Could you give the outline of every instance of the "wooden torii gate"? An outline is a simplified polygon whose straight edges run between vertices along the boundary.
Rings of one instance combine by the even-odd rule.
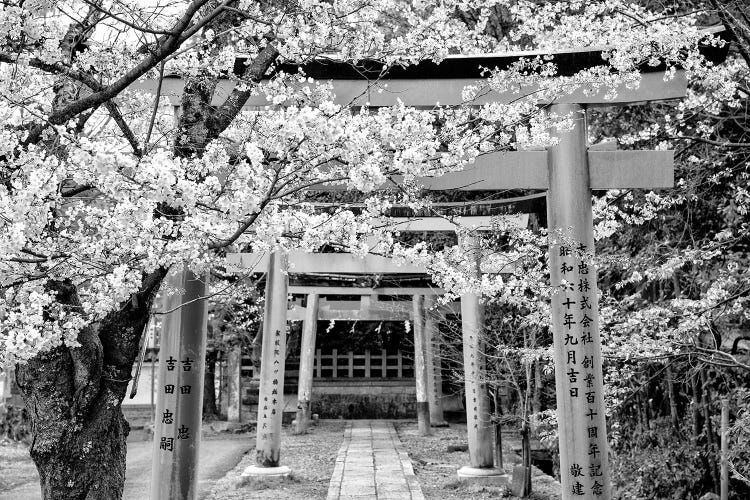
[[[587,148],[586,106],[608,106],[681,98],[687,93],[685,72],[679,69],[671,80],[665,81],[663,67],[642,67],[642,81],[637,88],[621,87],[614,99],[606,99],[598,89],[584,87],[550,101],[550,111],[562,115],[572,113],[576,116],[574,130],[559,135],[560,143],[549,150],[487,154],[462,172],[422,180],[426,189],[496,190],[525,188],[547,190],[548,227],[565,229],[573,246],[557,243],[550,248],[551,284],[564,290],[553,297],[552,306],[561,469],[563,498],[610,499],[610,476],[608,464],[595,270],[578,256],[593,253],[591,189],[664,188],[673,186],[672,151],[592,151]],[[438,65],[427,61],[413,66],[383,71],[383,65],[372,61],[365,68],[332,61],[314,61],[303,66],[307,75],[332,84],[338,104],[388,106],[403,102],[406,106],[477,105],[489,102],[509,102],[537,91],[536,86],[525,87],[518,92],[484,92],[471,102],[463,101],[462,90],[467,85],[482,84],[482,67],[502,69],[524,57],[546,56],[557,64],[561,75],[570,75],[590,67],[605,64],[605,48],[479,56],[450,56]],[[168,392],[174,384],[166,384],[159,393],[157,407],[163,410],[165,399],[180,411],[165,411],[155,437],[152,498],[194,498],[199,431],[193,428],[186,435],[184,421],[195,421],[194,414],[201,412],[201,397]],[[196,284],[181,299],[183,320],[165,330],[159,373],[187,367],[202,380],[201,336],[205,337],[205,327],[193,323],[205,317],[205,301],[195,298]],[[489,440],[489,428],[479,421],[477,427],[469,426],[471,465],[464,473],[480,475],[493,465],[476,445]],[[462,302],[465,350],[474,351],[481,322],[481,304],[478,296]],[[278,296],[286,286],[285,276],[286,256],[276,253],[270,262],[267,296]],[[265,311],[270,335],[264,335],[264,347],[273,351],[277,340],[283,342],[282,312],[279,308]],[[259,438],[258,455],[260,465],[278,466],[277,442]],[[165,78],[160,92],[178,106],[184,82],[178,78]],[[232,79],[219,83],[212,102],[221,104],[236,84]],[[132,85],[132,89],[155,93],[159,82],[147,81]],[[254,109],[268,104],[262,95],[250,98],[245,105]],[[708,56],[720,60],[724,50],[707,48]],[[180,281],[189,285],[197,281],[189,274]],[[237,60],[238,71],[245,62]],[[170,484],[160,490],[158,483]],[[465,321],[473,315],[475,322]]]
[[[413,326],[415,357],[415,379],[417,387],[418,421],[422,435],[428,434],[430,426],[435,427],[447,426],[442,409],[442,386],[441,351],[437,315],[445,313],[459,313],[453,302],[437,309],[434,296],[445,293],[441,288],[419,287],[379,287],[375,288],[312,286],[297,285],[289,287],[289,294],[305,294],[305,305],[296,305],[289,313],[288,320],[303,320],[298,387],[298,409],[296,419],[296,433],[305,433],[311,418],[311,403],[317,320],[358,321],[411,321]],[[329,295],[360,295],[360,300],[356,301],[319,300]],[[379,301],[379,296],[412,296],[412,302],[396,301]],[[381,356],[382,376],[386,376],[386,356],[384,351]]]
[[[288,274],[293,273],[325,275],[330,274],[370,275],[375,274],[427,274],[427,270],[419,266],[407,264],[398,265],[388,258],[374,255],[359,258],[349,254],[309,253],[298,251],[280,256],[280,251],[272,254],[228,254],[227,263],[241,271],[266,272],[265,317],[271,319],[264,321],[262,346],[257,436],[257,464],[248,468],[245,475],[287,475],[290,471],[279,462],[283,397],[284,369],[283,362],[286,350],[284,333],[287,319]],[[413,298],[409,316],[413,321],[415,375],[418,423],[420,434],[429,435],[432,420],[439,426],[445,423],[439,404],[441,380],[437,375],[440,365],[435,360],[433,344],[438,326],[429,312],[433,305],[431,298],[441,290],[425,289],[408,289]],[[310,416],[313,356],[315,345],[315,325],[319,316],[319,296],[324,287],[302,288],[308,294],[304,317],[298,395],[300,410],[297,416],[297,429],[300,433],[305,427]],[[503,473],[494,468],[489,398],[485,387],[478,376],[466,381],[468,424],[475,424],[474,430],[487,429],[489,440],[478,434],[476,439],[470,439],[470,449],[478,456],[484,457],[479,467],[483,476],[497,476]],[[456,227],[439,218],[427,217],[411,222],[395,220],[402,230],[438,231]],[[375,290],[360,306],[360,314],[353,319],[380,319],[378,311],[394,319],[398,316],[372,299],[379,290]],[[487,230],[491,228],[491,216],[461,217],[461,224]],[[471,358],[471,364],[478,364],[483,357],[482,345],[476,343],[473,349],[464,348]],[[511,215],[508,223],[525,227],[528,221],[528,214]],[[462,306],[461,313],[467,315],[478,314],[475,309],[466,309]],[[355,288],[344,288],[336,290],[346,294],[357,293]],[[402,295],[408,291],[393,288],[392,292]],[[477,317],[472,320],[472,325],[479,322]],[[479,470],[476,466],[463,469]]]

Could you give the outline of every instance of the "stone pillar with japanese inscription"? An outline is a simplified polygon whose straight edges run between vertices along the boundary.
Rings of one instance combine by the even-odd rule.
[[[556,104],[549,110],[561,117],[573,112],[575,125],[572,131],[558,132],[559,143],[549,149],[549,188],[547,201],[548,221],[551,237],[549,264],[552,286],[559,290],[552,297],[552,316],[562,492],[565,499],[610,499],[610,482],[603,389],[602,360],[599,324],[596,270],[591,264],[594,248],[591,195],[587,157],[586,114],[580,105]]]
[[[188,270],[184,270],[166,279],[167,289],[162,291],[165,315],[163,320],[159,356],[159,365],[156,389],[157,397],[156,407],[151,492],[151,500],[194,499],[197,495],[198,454],[200,449],[204,371],[208,311],[207,296],[207,280]]]
[[[244,476],[287,476],[291,470],[287,467],[280,465],[280,455],[282,424],[282,416],[284,405],[284,374],[286,354],[286,343],[288,274],[287,276],[288,256],[281,249],[271,253],[266,280],[260,376],[260,388],[259,392],[256,446],[256,464],[247,468],[243,473]]]
[[[470,464],[459,469],[458,477],[465,480],[478,479],[486,480],[495,476],[502,477],[502,471],[494,468],[494,449],[493,445],[494,427],[491,420],[489,396],[485,379],[484,326],[484,313],[479,294],[471,294],[461,295],[461,313],[467,428]],[[463,237],[461,243],[465,252],[476,264],[476,274],[480,274],[481,246],[476,237]]]
[[[435,297],[432,295],[424,295],[424,329],[426,342],[425,359],[425,363],[427,371],[427,390],[430,419],[430,425],[433,427],[442,427],[447,426],[442,407],[442,380],[441,357],[441,348],[439,330],[438,314],[435,310]]]

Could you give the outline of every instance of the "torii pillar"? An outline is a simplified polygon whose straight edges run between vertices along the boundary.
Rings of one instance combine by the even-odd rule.
[[[425,333],[425,314],[422,295],[413,295],[413,321],[414,353],[414,373],[416,385],[416,404],[419,435],[426,436],[431,434],[430,425],[430,415],[428,397],[428,368],[426,362],[427,341]]]
[[[549,184],[547,204],[549,230],[560,230],[569,241],[551,242],[549,260],[551,285],[562,289],[552,297],[552,316],[562,493],[564,499],[610,499],[611,491],[606,430],[596,272],[587,262],[594,249],[590,177],[587,153],[586,112],[580,104],[555,104],[550,107],[550,112],[562,116],[572,113],[574,117],[574,130],[558,133],[559,143],[548,150],[548,168]]]
[[[298,388],[298,400],[295,432],[299,434],[305,433],[311,419],[311,402],[316,339],[319,302],[319,295],[314,293],[307,295],[305,314],[303,325],[299,367]]]
[[[198,468],[198,459],[201,437],[202,409],[208,312],[207,293],[207,281],[187,269],[165,280],[169,286],[185,291],[164,297],[166,305],[160,345],[151,488],[151,500],[189,500],[197,498]]]
[[[284,387],[284,373],[286,353],[287,294],[288,284],[288,257],[283,251],[277,250],[271,254],[266,279],[260,378],[256,447],[256,464],[245,469],[242,476],[265,477],[278,477],[287,476],[290,472],[289,467],[280,465],[280,456]]]
[[[242,405],[242,390],[241,377],[242,351],[240,346],[234,346],[226,353],[226,382],[224,394],[224,399],[226,406],[227,422],[240,423],[242,419],[241,409]]]
[[[427,371],[427,392],[429,406],[430,424],[433,427],[445,427],[448,425],[445,420],[442,405],[442,380],[441,353],[439,327],[436,311],[433,311],[435,303],[435,297],[432,295],[424,295],[424,329],[426,341],[425,359],[425,363]]]
[[[503,481],[506,477],[501,470],[494,468],[494,449],[493,445],[494,427],[491,420],[489,396],[486,383],[483,379],[485,375],[485,358],[483,337],[484,313],[479,294],[463,294],[461,298],[461,312],[467,427],[470,464],[458,470],[458,478],[467,480],[488,479]],[[461,242],[465,252],[476,264],[476,275],[480,274],[481,247],[475,237],[464,237]]]

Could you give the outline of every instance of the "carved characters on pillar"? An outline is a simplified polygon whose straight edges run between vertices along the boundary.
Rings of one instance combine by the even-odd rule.
[[[477,348],[478,340],[474,334],[469,336],[470,345],[469,356],[470,363],[469,370],[469,380],[471,380],[471,401],[472,413],[473,413],[471,425],[476,429],[479,427],[478,396],[477,389],[482,390],[484,385],[479,383],[481,361],[476,358],[477,354]]]
[[[429,374],[432,378],[432,385],[433,399],[438,405],[440,404],[442,388],[442,377],[441,366],[442,360],[441,355],[440,344],[437,340],[437,334],[429,340],[430,344],[429,343],[432,360],[431,367],[433,372]]]
[[[190,427],[180,420],[179,412],[175,413],[177,408],[186,404],[179,401],[183,398],[194,398],[192,391],[192,385],[187,383],[180,383],[180,372],[190,372],[198,368],[195,361],[188,356],[181,360],[175,359],[172,354],[165,360],[168,380],[161,387],[167,406],[160,415],[160,422],[163,426],[162,435],[159,439],[159,450],[168,453],[173,453],[175,449],[175,440],[185,440],[190,439],[191,435]]]
[[[564,381],[567,385],[567,393],[573,408],[583,408],[583,418],[586,429],[587,463],[571,463],[568,471],[572,496],[600,496],[604,494],[604,483],[599,480],[602,475],[602,461],[607,459],[601,448],[601,439],[606,435],[603,416],[599,416],[602,394],[596,389],[600,386],[596,379],[594,349],[594,337],[599,335],[596,329],[596,289],[591,280],[595,279],[587,261],[587,255],[590,251],[585,244],[579,244],[574,248],[567,244],[560,244],[558,248],[562,290],[561,295],[561,318],[563,343]]]
[[[273,377],[271,381],[271,389],[270,394],[263,395],[263,402],[260,435],[262,440],[271,440],[274,436],[272,420],[277,418],[281,411],[280,406],[282,397],[283,389],[280,382],[280,367],[282,362],[281,349],[281,331],[277,329],[274,333],[272,363],[272,367]]]

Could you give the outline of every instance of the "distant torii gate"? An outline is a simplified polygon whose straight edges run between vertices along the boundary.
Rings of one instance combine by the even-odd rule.
[[[591,190],[617,188],[664,188],[673,186],[671,151],[587,151],[585,106],[609,106],[685,97],[686,74],[679,69],[671,80],[663,80],[663,68],[642,67],[642,81],[638,88],[620,87],[615,99],[607,99],[595,88],[583,88],[550,101],[550,111],[562,115],[572,113],[576,115],[574,131],[560,134],[560,143],[546,151],[486,154],[462,172],[424,180],[426,189],[505,189],[528,188],[548,190],[548,227],[570,229],[569,236],[576,248],[558,243],[550,251],[552,286],[566,285],[553,298],[552,307],[563,498],[609,499],[611,494],[602,385],[602,371],[595,272],[577,252],[593,253]],[[607,63],[602,54],[610,48],[479,56],[450,56],[438,65],[428,61],[411,66],[384,71],[381,63],[371,62],[367,68],[354,68],[344,62],[316,61],[304,65],[306,75],[332,83],[338,104],[386,106],[402,101],[406,106],[477,105],[489,102],[509,102],[536,91],[536,86],[525,87],[521,92],[486,92],[467,104],[461,97],[464,86],[477,84],[487,77],[480,68],[504,68],[523,57],[550,56],[562,75],[573,75],[576,71]],[[197,450],[198,431],[186,437],[179,434],[180,420],[201,409],[200,397],[187,405],[179,403],[183,395],[174,395],[180,413],[159,428],[155,440],[155,462],[153,482],[195,484],[195,452],[188,453],[181,459],[171,459],[175,439],[185,438],[186,449]],[[165,346],[175,345],[160,355],[160,374],[175,368],[167,364],[185,350],[182,331],[192,331],[205,336],[205,329],[184,321],[165,332]],[[474,351],[477,331],[481,326],[481,308],[478,296],[462,302],[464,317],[464,345]],[[491,460],[470,444],[485,441],[489,435],[484,425],[468,426],[472,469],[463,472],[471,474],[493,466]],[[271,260],[268,295],[276,295],[287,285],[279,270],[285,267],[285,256],[276,253]],[[179,106],[184,82],[177,78],[166,78],[161,92]],[[281,310],[267,310],[266,320],[272,335],[264,335],[264,342],[276,343],[276,330],[282,331]],[[259,462],[263,465],[275,466],[272,441],[259,441]],[[194,314],[183,312],[183,318],[202,318],[205,304],[186,296],[181,299],[183,309],[202,308]],[[214,104],[222,104],[236,83],[226,79],[215,89]],[[155,93],[158,81],[135,83],[130,89]],[[262,96],[254,96],[245,104],[254,109],[268,105]],[[203,359],[195,359],[192,368],[196,377],[203,377]],[[193,498],[195,490],[176,484],[174,491],[188,492],[179,498]],[[725,50],[708,48],[709,56],[721,60]],[[171,497],[155,488],[153,499]],[[469,326],[465,319],[473,314],[478,320]],[[236,68],[239,73],[244,63],[238,59]],[[160,401],[166,397],[160,390]]]
[[[427,274],[427,270],[419,266],[407,264],[398,265],[390,258],[372,255],[361,258],[348,254],[312,253],[297,251],[282,255],[278,251],[271,254],[228,254],[228,265],[243,271],[266,272],[265,317],[263,328],[257,436],[257,464],[244,471],[248,475],[286,475],[290,470],[279,463],[284,380],[285,336],[278,333],[285,331],[289,273],[320,274]],[[361,306],[356,316],[351,311],[344,317],[355,319],[382,319],[389,315],[398,320],[406,313],[413,321],[415,375],[418,423],[421,435],[429,434],[431,419],[440,425],[445,421],[438,403],[442,379],[437,376],[439,368],[432,348],[437,326],[428,312],[432,301],[425,305],[424,297],[442,293],[438,288],[385,289],[370,289],[371,296]],[[461,469],[470,471],[469,475],[497,476],[503,474],[494,467],[489,398],[484,384],[479,375],[479,365],[483,357],[483,346],[476,341],[471,348],[465,342],[464,350],[472,365],[477,365],[476,376],[466,378],[467,423],[470,429],[470,448],[472,454],[483,457],[481,472],[474,465]],[[297,291],[310,292],[304,314],[298,394],[300,409],[297,416],[298,431],[307,425],[312,385],[312,369],[315,340],[315,323],[319,317],[319,295],[326,287],[298,287]],[[394,315],[371,298],[379,292],[412,295],[411,311],[401,309]],[[446,230],[445,221],[436,217],[415,218],[420,231]],[[463,302],[478,303],[476,298],[464,297],[462,301],[461,313],[472,318],[468,324],[479,325],[481,315],[477,307],[465,309]],[[462,217],[460,223],[487,230],[491,228],[490,217]],[[511,224],[525,227],[528,222],[528,214],[510,215]],[[357,293],[357,289],[338,287],[328,292]]]

